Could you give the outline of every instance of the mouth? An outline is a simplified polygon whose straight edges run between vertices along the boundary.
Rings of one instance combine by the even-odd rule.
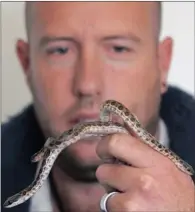
[[[70,123],[71,127],[75,127],[73,126],[78,125],[84,123],[92,123],[98,121],[100,121],[100,118],[98,114],[97,113],[95,114],[79,114],[79,115],[74,117],[74,118],[70,120]],[[86,136],[85,138],[80,140],[84,141],[85,139],[86,143],[88,140],[88,142],[94,140],[92,141],[96,141],[96,142],[101,140],[104,135],[102,134],[98,136],[94,135],[96,134],[91,134],[90,136]],[[118,123],[122,125],[124,125],[124,123],[122,119],[114,114],[111,114],[110,117],[110,121],[112,121],[114,123]]]
[[[70,120],[70,124],[73,125],[79,124],[82,123],[92,122],[99,121],[100,119],[98,114],[80,114],[76,116]]]
[[[68,150],[61,155],[62,159],[60,159],[61,163],[61,168],[72,177],[75,179],[83,181],[91,182],[95,182],[97,181],[96,177],[95,172],[98,166],[103,163],[101,159],[97,156],[96,149],[98,142],[100,142],[102,138],[101,136],[91,135],[93,136],[86,137],[82,139]],[[69,120],[70,127],[73,127],[78,124],[86,123],[90,122],[91,123],[101,120],[100,119],[99,113],[95,112],[93,113],[85,112],[85,114],[82,110],[82,112],[75,114]],[[115,120],[119,120],[111,116],[111,120],[115,122]],[[66,163],[63,162],[66,161]]]
[[[82,123],[93,122],[100,121],[100,114],[98,113],[90,113],[90,114],[85,113],[81,113],[75,116],[71,119],[70,118],[70,122],[69,122],[71,126],[72,126]],[[124,124],[123,120],[121,118],[114,114],[110,114],[110,121],[115,122],[119,122],[120,124]]]

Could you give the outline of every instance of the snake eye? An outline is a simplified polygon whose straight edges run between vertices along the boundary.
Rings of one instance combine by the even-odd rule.
[[[6,207],[12,204],[12,201],[11,200],[7,200],[3,205],[5,207]]]
[[[49,146],[52,147],[55,145],[55,141],[52,141]]]
[[[5,201],[4,206],[5,207],[7,207],[15,202],[17,202],[20,198],[21,195],[20,194],[16,194],[12,196]]]

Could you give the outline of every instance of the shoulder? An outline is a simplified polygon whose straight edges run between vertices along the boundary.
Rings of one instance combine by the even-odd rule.
[[[167,103],[176,104],[180,103],[180,104],[182,103],[189,107],[192,107],[190,108],[194,109],[193,107],[195,104],[195,100],[194,96],[185,91],[180,88],[173,86],[169,86],[168,90],[163,96],[163,101]]]
[[[176,123],[177,121],[182,122],[195,122],[195,100],[194,96],[179,88],[178,87],[170,86],[167,92],[162,96],[161,109],[161,116],[166,120],[168,120],[173,119]]]
[[[32,105],[30,105],[24,108],[19,112],[13,116],[12,116],[7,120],[1,124],[1,128],[2,138],[11,140],[10,139],[16,136],[17,137],[23,134],[25,131],[26,122],[29,121],[30,121],[32,113]]]
[[[19,112],[1,125],[1,149],[2,161],[1,165],[2,175],[2,201],[5,201],[6,198],[19,190],[20,190],[32,181],[36,164],[31,164],[29,158],[35,150],[33,149],[36,144],[37,139],[33,137],[35,125],[34,118],[33,106],[30,105],[22,109],[20,112]]]
[[[194,153],[195,145],[194,141],[195,137],[195,100],[194,96],[186,92],[181,89],[174,87],[169,87],[167,93],[163,96],[161,106],[161,116],[165,123],[167,127],[170,141],[170,148],[195,169],[195,162]],[[192,178],[195,183],[194,175]]]
[[[31,117],[32,105],[29,105],[21,110],[20,112],[15,115],[11,117],[5,122],[1,124],[1,137],[2,155],[3,161],[4,163],[5,161],[7,166],[8,164],[7,163],[12,163],[14,162],[14,158],[17,157],[17,150],[20,149],[20,145],[21,146],[24,139],[25,135],[28,130],[28,123],[31,119]]]
[[[7,121],[2,124],[1,125],[1,136],[2,158],[2,168],[5,168],[7,171],[7,167],[12,167],[16,165],[16,161],[21,161],[21,163],[27,163],[26,160],[28,161],[30,156],[42,146],[44,141],[43,135],[36,118],[33,105],[31,104],[22,109],[22,110],[13,116]]]
[[[7,120],[1,124],[1,129],[2,137],[5,138],[10,139],[8,138],[13,138],[13,135],[20,135],[22,132],[21,128],[24,124],[26,117],[30,116],[29,115],[29,112],[30,106],[28,106],[18,113],[13,116],[12,116]]]

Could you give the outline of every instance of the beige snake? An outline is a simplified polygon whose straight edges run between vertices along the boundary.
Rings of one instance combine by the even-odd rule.
[[[4,207],[9,208],[21,204],[26,201],[34,195],[41,187],[45,181],[49,174],[56,159],[61,152],[66,148],[72,144],[82,139],[93,136],[103,136],[115,133],[124,133],[129,134],[129,131],[122,126],[121,124],[117,123],[111,122],[110,115],[112,113],[116,114],[123,119],[123,120],[134,134],[140,138],[140,140],[171,160],[179,169],[189,175],[193,175],[194,171],[192,167],[173,152],[158,142],[152,135],[142,128],[136,116],[130,113],[130,112],[125,106],[118,102],[114,100],[105,101],[100,110],[100,121],[83,123],[75,125],[73,128],[65,132],[56,139],[52,138],[48,138],[44,146],[41,150],[34,154],[31,160],[34,162],[40,161],[38,169],[34,180],[27,188],[16,194],[7,199],[4,204]]]

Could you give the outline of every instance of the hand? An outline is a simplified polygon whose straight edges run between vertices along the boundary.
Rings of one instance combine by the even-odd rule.
[[[195,187],[191,177],[178,169],[171,160],[164,156],[141,141],[129,135],[117,134],[106,137],[104,141],[100,142],[97,147],[97,153],[101,159],[106,160],[114,157],[131,165],[117,164],[110,164],[106,163],[99,166],[96,172],[96,176],[101,184],[105,185],[106,188],[110,187],[120,191],[120,193],[108,199],[107,206],[109,212],[120,211],[126,212],[135,211],[142,211],[146,212],[153,211],[168,212],[172,211],[193,212],[195,211]]]

